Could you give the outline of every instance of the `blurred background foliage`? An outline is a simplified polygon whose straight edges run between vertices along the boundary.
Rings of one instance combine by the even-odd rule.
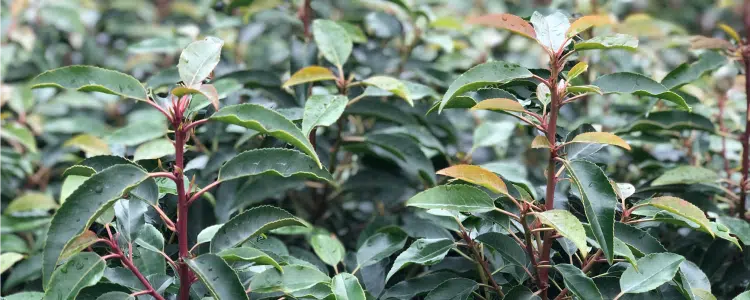
[[[345,28],[356,47],[345,69],[361,79],[377,74],[388,74],[421,86],[414,108],[383,90],[371,89],[370,101],[347,109],[348,124],[319,130],[316,141],[320,157],[343,185],[336,191],[297,179],[262,178],[225,183],[191,211],[191,239],[208,226],[224,222],[235,212],[260,203],[274,203],[315,225],[335,233],[349,249],[355,249],[370,232],[389,224],[400,224],[411,237],[437,237],[451,235],[435,216],[403,208],[402,202],[425,187],[411,167],[381,149],[356,139],[371,132],[411,136],[436,171],[459,161],[482,165],[527,188],[532,197],[542,196],[547,153],[529,148],[535,133],[506,115],[451,109],[441,114],[425,114],[458,75],[478,63],[499,59],[532,68],[546,67],[546,55],[530,40],[495,29],[467,24],[466,17],[502,11],[525,17],[536,11],[546,14],[560,10],[572,17],[593,14],[610,14],[620,21],[618,26],[594,29],[638,36],[638,50],[590,51],[581,59],[589,61],[589,71],[581,80],[585,85],[601,75],[619,71],[634,71],[658,80],[683,63],[698,61],[704,50],[695,50],[695,35],[731,40],[718,23],[741,29],[740,0],[575,0],[559,1],[431,0],[391,1],[369,0],[312,0],[312,18],[333,19]],[[311,44],[305,42],[302,1],[268,0],[41,1],[3,0],[1,9],[2,53],[0,59],[2,115],[2,252],[22,253],[12,268],[3,261],[2,293],[39,289],[39,253],[50,216],[77,184],[61,176],[65,169],[86,157],[101,154],[132,156],[139,145],[167,134],[163,117],[143,104],[109,95],[27,88],[26,82],[45,70],[73,64],[94,65],[129,73],[145,83],[159,97],[177,83],[176,60],[188,42],[213,34],[226,42],[213,80],[225,105],[247,102],[263,104],[299,121],[306,94],[279,87],[295,71],[308,64],[326,65]],[[632,153],[613,147],[582,153],[603,166],[614,181],[633,184],[640,199],[662,192],[676,193],[715,217],[734,209],[723,193],[726,181],[739,182],[740,142],[722,137],[744,131],[744,82],[740,65],[731,59],[714,63],[717,69],[697,73],[693,81],[677,90],[694,110],[692,114],[678,111],[674,104],[630,95],[593,95],[575,105],[563,107],[560,125],[570,131],[592,125],[602,131],[617,132],[633,145]],[[721,299],[735,295],[750,283],[750,260],[727,241],[708,239],[704,233],[669,229],[669,225],[649,227],[668,249],[696,262],[713,283],[713,293]],[[277,141],[260,139],[243,128],[210,123],[197,133],[200,142],[192,145],[186,173],[202,184],[209,183],[222,162],[245,149],[281,144]],[[315,260],[307,244],[292,235],[269,236],[263,247]],[[651,185],[654,179],[679,166],[702,167],[709,172],[671,182],[668,187]],[[682,120],[692,125],[664,130],[636,130],[657,112],[673,112],[669,126]],[[314,94],[337,92],[334,85],[303,86]],[[443,261],[433,268],[466,270],[456,259]],[[386,283],[364,280],[368,290],[383,290]],[[168,158],[141,160],[142,165],[169,164]],[[576,207],[561,194],[559,204]],[[528,87],[518,87],[514,92],[532,94]],[[210,115],[213,108],[205,107],[199,114]]]

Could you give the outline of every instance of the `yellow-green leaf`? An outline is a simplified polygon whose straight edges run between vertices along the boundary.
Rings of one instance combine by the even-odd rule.
[[[456,165],[437,171],[437,174],[451,177],[475,184],[485,187],[493,192],[508,195],[508,190],[506,184],[494,173],[477,165]]]
[[[364,80],[363,83],[388,91],[405,100],[412,106],[414,106],[413,102],[410,95],[409,91],[405,83],[395,78],[387,76],[374,76]]]
[[[314,66],[309,66],[299,70],[292,75],[282,86],[284,88],[304,83],[320,81],[329,80],[335,80],[336,76],[328,69],[324,67],[313,65]]]
[[[208,99],[212,104],[217,111],[219,108],[219,96],[218,92],[214,86],[210,84],[204,84],[197,88],[198,89],[184,86],[177,87],[172,90],[172,94],[178,97],[189,94],[198,94],[202,95]]]
[[[571,24],[566,33],[566,37],[569,38],[573,37],[582,32],[592,27],[613,24],[613,23],[610,17],[606,15],[592,15],[588,16],[584,16],[578,19]]]
[[[5,208],[4,213],[9,214],[34,210],[47,210],[54,209],[58,207],[58,205],[53,198],[49,195],[44,193],[36,192],[29,192],[11,201],[9,205]]]
[[[522,112],[526,111],[521,103],[517,101],[511,99],[503,98],[492,98],[480,102],[471,108],[473,110],[482,110],[501,111]]]
[[[547,149],[551,148],[551,144],[549,142],[548,138],[545,136],[536,136],[532,142],[531,144],[531,148],[536,149],[547,148]]]
[[[733,39],[734,39],[737,44],[742,44],[742,41],[738,33],[731,27],[726,24],[722,23],[719,23],[718,26],[721,29],[726,33]]]
[[[575,136],[571,142],[580,143],[592,143],[605,144],[617,146],[623,148],[627,150],[631,150],[631,148],[626,141],[619,137],[611,133],[605,132],[588,132]]]
[[[80,134],[66,141],[62,146],[69,147],[74,147],[79,149],[85,152],[89,157],[99,155],[106,155],[111,154],[110,150],[107,143],[103,140],[95,136],[87,134]]]
[[[582,61],[580,62],[579,62],[571,68],[567,75],[568,77],[568,81],[571,81],[586,71],[588,67],[587,63],[583,61]]]
[[[714,234],[711,229],[710,222],[707,218],[702,210],[686,200],[671,196],[664,196],[660,197],[656,197],[649,201],[649,205],[678,215],[686,218],[696,223],[706,232],[714,236]]]
[[[12,252],[7,252],[0,255],[0,273],[3,273],[11,267],[16,263],[24,258],[24,255],[18,253]]]
[[[550,210],[544,212],[535,214],[539,219],[540,222],[555,229],[559,234],[571,240],[576,246],[584,257],[587,257],[588,249],[586,242],[586,232],[581,222],[567,210]]]

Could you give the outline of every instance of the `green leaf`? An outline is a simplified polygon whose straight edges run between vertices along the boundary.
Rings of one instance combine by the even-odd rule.
[[[398,271],[411,264],[417,264],[429,266],[441,262],[453,245],[454,245],[453,241],[448,239],[419,239],[410,245],[408,249],[400,254],[396,259],[387,275],[385,280],[386,282]]]
[[[472,292],[478,287],[478,283],[472,280],[464,278],[456,278],[454,279],[450,279],[443,282],[430,292],[424,299],[427,300],[468,300]]]
[[[395,284],[384,292],[380,299],[412,299],[418,295],[427,293],[432,290],[441,283],[449,279],[459,277],[455,274],[447,271],[437,271],[429,274],[416,277],[410,278]]]
[[[680,264],[686,259],[679,255],[671,253],[658,253],[656,254],[650,254],[638,260],[639,269],[637,272],[633,266],[629,266],[623,273],[620,279],[620,286],[621,290],[620,295],[630,293],[643,293],[654,289],[667,282],[671,281],[679,269]]]
[[[0,130],[0,137],[8,140],[17,142],[24,146],[31,152],[38,152],[36,141],[34,136],[32,132],[24,126],[14,122],[8,122],[2,126],[2,130]]]
[[[512,238],[498,232],[488,232],[476,237],[476,240],[491,248],[500,254],[501,257],[508,262],[523,267],[527,267],[530,263],[529,258],[523,248]]]
[[[43,271],[44,285],[49,288],[50,277],[66,244],[72,239],[90,226],[98,216],[110,207],[115,201],[142,182],[149,178],[147,173],[142,169],[133,165],[115,165],[91,176],[79,188],[75,190],[59,208],[51,221],[44,248]]]
[[[44,294],[40,292],[21,292],[16,294],[8,295],[3,297],[4,300],[42,300],[44,296]]]
[[[750,299],[750,291],[746,291],[736,296],[733,300],[746,300]]]
[[[495,61],[478,65],[470,69],[455,80],[451,84],[441,100],[438,111],[440,112],[453,100],[467,92],[477,90],[492,85],[500,84],[509,82],[515,79],[532,77],[532,73],[526,69],[511,63],[500,61]]]
[[[291,76],[282,86],[284,88],[304,83],[321,81],[330,80],[336,80],[337,77],[327,68],[319,66],[308,66],[299,70],[293,74]]]
[[[403,99],[411,106],[414,106],[410,93],[409,89],[405,83],[395,78],[387,76],[374,76],[363,80],[363,83],[367,85],[374,86],[383,90],[390,92]]]
[[[140,54],[153,53],[170,54],[174,54],[186,46],[189,41],[183,38],[161,37],[157,37],[153,38],[148,38],[137,42],[128,46],[127,49],[127,53]]]
[[[637,271],[637,262],[635,256],[631,250],[630,246],[615,236],[614,243],[614,252],[615,256],[623,257],[631,264],[635,266]],[[587,240],[593,247],[597,248],[601,248],[599,244],[596,240],[589,224],[584,224],[584,228],[586,231]]]
[[[299,219],[282,209],[270,206],[260,206],[247,210],[231,219],[220,228],[212,239],[210,247],[212,253],[216,253],[226,249],[234,247],[244,242],[250,238],[270,230],[286,226],[291,226],[295,225],[302,226],[306,226],[305,222]]]
[[[683,98],[677,94],[668,90],[666,87],[650,78],[640,74],[625,72],[621,72],[604,75],[596,79],[592,84],[601,88],[602,92],[606,94],[615,93],[620,93],[633,94],[639,96],[649,96],[665,100],[674,103],[686,111],[690,111],[691,107],[687,104]]]
[[[345,253],[345,248],[335,235],[319,233],[320,234],[315,234],[310,237],[310,243],[315,253],[322,261],[331,266],[335,266],[344,259]]]
[[[95,300],[135,300],[136,298],[125,292],[117,291],[111,291],[113,292],[108,292],[100,296]]]
[[[578,219],[566,210],[557,210],[551,210],[535,214],[538,217],[540,222],[553,228],[561,235],[571,240],[576,246],[585,258],[589,250],[586,243],[586,233],[584,227]]]
[[[641,255],[656,253],[666,252],[664,246],[660,244],[658,240],[645,231],[628,224],[617,222],[615,225],[615,229],[616,237],[621,240]]]
[[[133,160],[137,161],[141,160],[154,159],[162,158],[162,157],[175,154],[175,148],[171,141],[167,139],[157,139],[145,143],[139,146],[135,149],[134,156]]]
[[[523,106],[520,102],[511,99],[503,98],[495,98],[491,99],[484,100],[478,103],[471,108],[473,110],[487,110],[501,112],[526,112]]]
[[[588,68],[588,64],[584,61],[580,61],[569,70],[567,74],[568,81],[571,81],[577,77],[585,72]]]
[[[661,84],[667,88],[673,90],[698,79],[705,74],[726,64],[727,60],[726,57],[715,51],[707,51],[700,55],[698,61],[690,64],[684,63],[679,66],[670,72],[662,79]]]
[[[624,34],[616,34],[612,36],[598,36],[585,41],[575,43],[574,48],[577,51],[593,50],[598,49],[598,50],[615,49],[622,49],[634,51],[638,46],[638,38]]]
[[[750,246],[750,223],[740,219],[732,217],[726,216],[720,216],[717,222],[727,227],[731,233],[735,235],[742,241],[745,246]]]
[[[716,183],[720,178],[718,174],[714,171],[709,169],[697,166],[681,166],[667,171],[656,179],[650,184],[653,186],[657,186],[677,184],[699,184],[697,183],[711,184]]]
[[[9,269],[16,263],[24,259],[24,255],[19,253],[11,252],[7,252],[0,254],[0,273],[4,273]]]
[[[209,36],[202,40],[190,43],[180,54],[179,61],[177,66],[180,78],[185,85],[190,88],[197,88],[201,86],[203,80],[209,76],[219,62],[221,51],[224,41],[215,37]]]
[[[611,264],[614,257],[614,235],[615,209],[617,205],[617,197],[613,188],[604,172],[596,165],[590,162],[581,160],[574,161],[565,161],[568,173],[580,192],[586,216],[590,224],[595,237],[607,259]]]
[[[660,197],[655,197],[648,202],[649,205],[678,215],[696,223],[706,232],[714,236],[713,232],[711,230],[710,222],[706,217],[703,211],[691,203],[680,198],[669,196],[664,196]]]
[[[136,238],[142,227],[146,224],[145,215],[148,209],[148,205],[146,202],[135,199],[122,199],[114,204],[115,215],[117,219],[117,224],[118,233],[129,242],[133,242]]]
[[[272,266],[280,271],[283,271],[281,266],[270,256],[262,251],[254,248],[248,247],[242,247],[238,248],[234,248],[226,249],[216,254],[224,260],[229,263],[240,262],[251,262],[255,265],[268,265]]]
[[[65,201],[69,196],[71,194],[86,180],[90,177],[87,176],[67,175],[64,180],[61,188],[60,195],[59,203],[61,204],[65,202]]]
[[[147,92],[141,82],[129,75],[114,71],[92,66],[84,66],[78,65],[64,67],[47,71],[35,77],[30,83],[32,88],[53,87],[68,89],[73,89],[85,92],[99,92],[121,96],[138,100],[147,101]]]
[[[285,141],[297,147],[314,159],[320,169],[322,165],[315,151],[314,147],[300,129],[293,123],[277,112],[256,104],[238,104],[240,105],[227,106],[223,108],[210,117],[209,119],[236,125],[255,130],[262,134],[267,134]]]
[[[710,132],[715,132],[715,127],[711,120],[701,115],[684,111],[678,111],[673,110],[669,111],[661,111],[650,113],[648,116],[632,121],[629,126],[618,130],[618,133],[637,132],[645,132],[662,130],[679,131],[692,129]]]
[[[323,56],[331,63],[338,66],[343,66],[348,59],[352,51],[353,43],[349,35],[345,29],[333,21],[329,20],[318,19],[313,22],[312,29],[315,42]]]
[[[290,149],[270,148],[256,149],[246,151],[234,157],[226,162],[219,171],[218,180],[223,181],[250,176],[254,176],[268,174],[272,174],[284,177],[300,176],[312,179],[321,180],[333,183],[333,179],[330,173],[323,168],[318,168],[315,161],[308,156],[298,151]]]
[[[565,286],[570,292],[578,298],[587,300],[592,299],[603,299],[602,295],[592,279],[590,278],[577,267],[570,264],[557,264],[553,267],[562,274]]]
[[[579,86],[569,86],[565,89],[567,93],[576,94],[581,94],[590,93],[603,94],[603,93],[599,87],[592,85],[583,85]]]
[[[308,137],[313,128],[320,126],[329,126],[336,122],[340,118],[344,111],[348,102],[348,98],[341,95],[312,95],[307,100],[305,104],[304,113],[302,124],[302,132]]]
[[[365,267],[376,263],[403,248],[408,237],[406,233],[397,227],[387,227],[380,230],[366,239],[356,252],[356,258],[358,267]]]
[[[193,259],[185,259],[185,262],[205,285],[210,292],[214,299],[219,300],[249,299],[242,284],[239,279],[238,275],[232,269],[228,264],[217,255],[208,253],[199,256]]]
[[[360,284],[358,279],[354,275],[347,273],[341,273],[332,278],[331,283],[331,290],[335,296],[336,300],[365,300],[366,298],[365,293]]]
[[[494,201],[488,194],[481,190],[472,186],[459,184],[451,184],[434,187],[419,193],[408,200],[405,205],[427,209],[441,209],[452,210],[462,212],[487,212],[495,209]]]
[[[145,224],[141,229],[139,234],[135,241],[136,244],[150,251],[157,252],[163,251],[164,247],[164,238],[161,232],[152,225],[150,224]]]
[[[522,285],[518,285],[510,290],[503,299],[506,300],[540,300],[541,298],[534,293],[527,287]]]
[[[105,266],[105,262],[100,256],[93,252],[84,252],[74,256],[54,272],[50,278],[48,288],[46,289],[44,299],[57,299],[74,300],[80,291],[85,287],[94,285],[101,279],[104,273]]]
[[[110,144],[120,144],[126,146],[135,146],[143,143],[152,140],[165,136],[167,134],[168,130],[166,123],[159,120],[152,121],[148,121],[131,123],[114,131],[106,137],[106,141]]]
[[[730,235],[733,232],[730,232],[729,228],[722,224],[714,222],[710,222],[711,230],[715,235],[717,237],[728,241],[738,247],[738,249],[742,249],[742,245],[739,242],[738,238],[735,237]]]
[[[412,138],[397,134],[387,134],[375,133],[366,135],[365,142],[376,145],[389,153],[395,158],[394,160],[402,163],[402,167],[408,174],[416,173],[415,176],[418,176],[426,182],[430,186],[435,184],[434,168],[432,162],[425,155],[416,142]]]
[[[52,197],[46,193],[36,192],[28,192],[11,201],[4,209],[4,213],[10,215],[10,214],[33,211],[35,210],[44,211],[55,209],[59,206]]]
[[[259,274],[255,275],[250,283],[250,289],[254,292],[262,293],[281,292],[285,294],[290,294],[293,292],[309,288],[319,283],[327,283],[331,280],[327,275],[312,267],[297,265],[287,265],[282,267],[283,271],[275,269],[268,269]]]
[[[570,26],[567,16],[559,12],[556,12],[547,16],[544,16],[537,12],[534,12],[531,17],[530,21],[534,26],[537,41],[543,46],[554,53],[558,51],[561,48],[566,46],[564,44],[567,40],[566,33]]]

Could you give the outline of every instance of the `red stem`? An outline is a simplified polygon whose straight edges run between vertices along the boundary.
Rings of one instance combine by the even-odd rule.
[[[750,153],[750,147],[749,143],[750,137],[750,50],[747,45],[743,45],[742,49],[743,59],[745,66],[745,85],[747,98],[746,101],[746,118],[745,131],[742,137],[742,144],[743,148],[742,159],[742,180],[740,183],[740,201],[738,210],[740,218],[744,219],[746,211],[747,192],[746,188],[750,166],[750,161],[749,157]],[[744,0],[744,22],[746,34],[750,32],[750,0]]]
[[[208,185],[191,196],[188,201],[187,204],[189,206],[203,194],[212,188],[221,183],[221,181],[217,180]]]
[[[184,147],[186,139],[186,132],[177,124],[175,134],[175,152],[176,150],[174,173],[178,196],[178,214],[176,228],[178,235],[180,261],[179,266],[180,288],[179,299],[184,300],[188,300],[189,296],[191,281],[190,270],[184,261],[190,256],[188,244],[188,234],[187,230],[188,220],[188,200],[184,185],[183,173],[184,161]]]
[[[546,126],[547,131],[546,134],[551,147],[547,173],[547,180],[545,200],[545,210],[550,210],[554,209],[554,197],[557,180],[556,173],[556,160],[558,156],[558,148],[556,144],[556,130],[558,114],[559,109],[562,103],[562,96],[560,92],[557,88],[558,73],[560,68],[560,58],[561,52],[557,52],[550,62],[550,68],[551,74],[548,80],[551,93],[551,99],[549,115],[549,120]],[[545,262],[549,265],[551,248],[553,240],[554,231],[547,231],[544,235],[539,262]],[[538,285],[541,291],[540,297],[544,300],[548,299],[547,293],[549,268],[537,268],[539,279]]]
[[[172,181],[176,180],[176,178],[173,173],[167,172],[153,172],[148,174],[150,178],[151,177],[164,177],[174,180]]]

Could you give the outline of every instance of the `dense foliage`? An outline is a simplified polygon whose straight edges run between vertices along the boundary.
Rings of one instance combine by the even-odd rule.
[[[642,1],[284,0],[31,1],[2,1],[2,148],[1,293],[5,299],[384,299],[750,299],[750,216],[747,212],[749,115],[747,98],[750,46],[744,37],[750,29],[750,5],[728,1]]]

